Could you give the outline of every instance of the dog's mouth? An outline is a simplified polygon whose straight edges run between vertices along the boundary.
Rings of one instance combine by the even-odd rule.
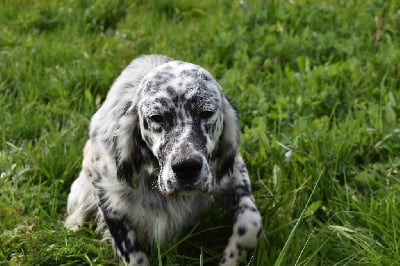
[[[209,195],[210,193],[206,191],[198,189],[182,189],[184,190],[170,191],[161,192],[164,197],[168,199],[171,199],[176,197],[179,195],[199,195],[197,194]]]
[[[184,195],[205,194],[211,194],[212,189],[210,184],[180,184],[180,182],[176,181],[175,182],[171,180],[172,179],[167,180],[166,185],[159,177],[158,182],[158,189],[164,197],[169,198],[173,198],[177,196],[178,195]]]

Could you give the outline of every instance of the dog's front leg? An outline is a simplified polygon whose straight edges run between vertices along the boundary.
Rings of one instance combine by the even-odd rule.
[[[86,143],[83,166],[85,172],[92,182],[95,193],[97,199],[97,203],[101,213],[99,220],[104,219],[110,233],[115,251],[119,258],[127,265],[150,265],[147,257],[140,247],[133,227],[128,216],[128,211],[131,206],[130,196],[135,190],[127,184],[124,180],[119,180],[117,176],[117,169],[113,157],[109,155],[106,148],[103,145],[91,140]]]
[[[261,216],[255,204],[254,199],[251,193],[251,187],[248,173],[245,165],[240,155],[238,155],[235,161],[234,167],[230,179],[229,185],[232,204],[234,215],[234,219],[233,232],[225,249],[220,265],[235,265],[244,250],[251,251],[256,247],[259,237],[262,231],[262,221]]]
[[[134,265],[141,265],[145,266],[149,265],[149,262],[145,252],[143,252],[137,240],[136,234],[132,227],[127,218],[124,214],[119,211],[114,209],[110,206],[106,206],[107,198],[103,193],[99,193],[99,200],[100,206],[103,216],[108,228],[111,235],[114,248],[119,258],[127,265],[133,266]]]

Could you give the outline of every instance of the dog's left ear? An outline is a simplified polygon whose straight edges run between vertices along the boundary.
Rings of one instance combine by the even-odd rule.
[[[214,153],[214,159],[216,162],[216,178],[219,180],[228,173],[232,171],[236,156],[237,156],[239,145],[240,132],[239,127],[238,116],[237,112],[225,94],[223,94],[223,130],[220,138],[219,143]]]
[[[134,179],[140,171],[142,166],[146,164],[147,161],[151,161],[151,155],[141,136],[139,124],[139,118],[137,110],[133,109],[128,111],[119,119],[115,137],[114,135],[114,146],[115,150],[118,179],[129,181],[133,185],[138,181]]]

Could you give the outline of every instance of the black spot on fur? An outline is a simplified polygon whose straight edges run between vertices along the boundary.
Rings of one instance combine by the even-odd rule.
[[[211,81],[211,77],[204,73],[202,73],[200,77],[202,78],[200,79],[207,81]]]
[[[168,94],[171,98],[171,99],[176,97],[177,95],[176,91],[175,90],[172,86],[168,86],[167,85],[166,90]]]
[[[251,195],[251,191],[249,186],[247,185],[236,185],[235,188],[236,194],[238,198],[241,198],[245,196],[249,196]]]
[[[247,170],[244,164],[240,164],[239,167],[239,172],[243,175],[247,175]]]
[[[206,123],[204,126],[204,128],[207,134],[209,135],[213,135],[214,131],[215,133],[216,124],[214,123]]]
[[[153,95],[157,92],[159,91],[159,84],[154,83],[156,82],[148,81],[145,86],[143,90],[146,94]]]
[[[148,127],[148,123],[146,119],[144,119],[143,122],[143,128],[146,130],[148,130],[149,126]]]
[[[153,131],[156,133],[160,134],[162,132],[162,128],[160,127],[157,127],[153,128]]]
[[[105,207],[106,201],[107,203],[107,197],[106,199],[105,192],[102,190],[98,189],[98,193],[97,194],[99,199],[98,206],[101,208]],[[95,183],[93,184],[96,188],[97,187]]]
[[[128,101],[125,105],[123,109],[123,111],[122,115],[126,114],[131,106],[132,106],[132,101]]]
[[[93,175],[93,180],[92,182],[94,185],[100,182],[102,178],[102,177],[98,171],[96,170],[98,169],[94,169],[93,173],[92,171]]]
[[[129,255],[136,253],[141,250],[140,246],[136,239],[136,238],[130,240],[129,236],[132,236],[133,232],[127,222],[125,218],[114,218],[108,217],[107,212],[103,210],[104,215],[106,223],[111,234],[114,240],[115,246],[117,250],[118,250],[122,257],[124,257],[127,262],[129,262]]]
[[[198,82],[198,90],[203,92],[206,91],[208,90],[206,89],[208,89],[206,85],[203,81],[199,81],[201,82]],[[208,97],[209,100],[213,100],[215,98],[213,97]]]
[[[183,118],[183,114],[181,110],[180,109],[177,113],[177,119],[182,122],[184,119]]]
[[[241,236],[242,236],[247,233],[247,228],[243,226],[239,226],[238,231],[238,235]]]
[[[129,180],[133,175],[133,166],[131,161],[130,160],[126,160],[121,162],[120,162],[117,168],[117,173],[118,179],[123,180]]]
[[[190,77],[194,79],[197,79],[198,78],[200,74],[198,69],[186,69],[182,71],[181,71],[179,75],[179,77]]]
[[[172,189],[173,187],[172,182],[173,181],[169,180],[168,179],[167,184],[168,189]]]
[[[99,130],[95,129],[91,132],[90,137],[93,138],[94,138],[98,136],[98,131]]]

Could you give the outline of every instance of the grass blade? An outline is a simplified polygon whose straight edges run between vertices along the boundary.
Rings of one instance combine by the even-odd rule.
[[[285,244],[276,261],[274,265],[277,266],[278,266],[282,265],[283,259],[286,254],[290,243],[299,224],[303,217],[309,203],[315,190],[318,185],[320,179],[324,171],[325,170],[322,170],[315,184],[301,213],[299,218],[298,218],[296,223],[290,233],[288,238],[285,243]]]

